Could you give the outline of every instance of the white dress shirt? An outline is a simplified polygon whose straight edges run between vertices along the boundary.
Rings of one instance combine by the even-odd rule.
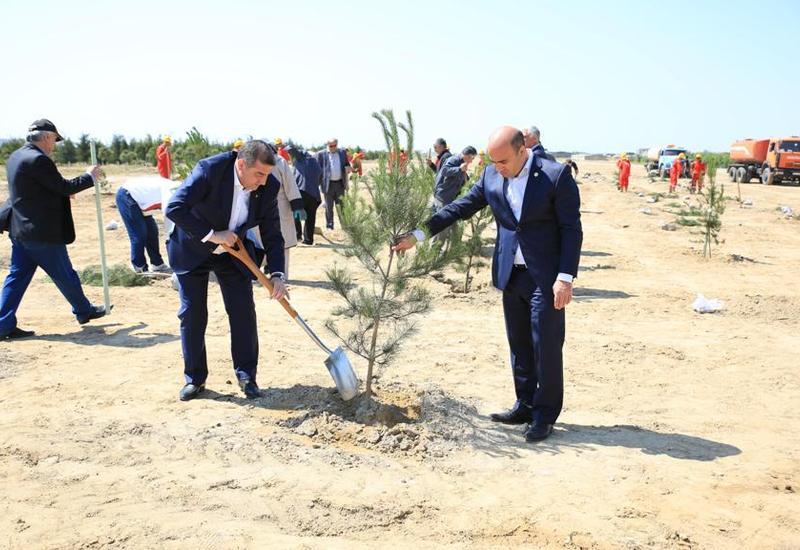
[[[528,180],[533,161],[533,156],[529,150],[526,150],[528,157],[525,164],[522,169],[516,176],[509,178],[506,193],[506,198],[517,221],[519,221],[521,216],[523,203]],[[514,263],[516,265],[527,266],[519,244],[518,245],[515,252]],[[556,279],[569,283],[573,283],[573,275],[565,273],[559,273]],[[419,228],[411,232],[420,243],[424,240],[424,234]]]
[[[251,191],[244,189],[239,180],[235,165],[233,171],[234,182],[233,189],[233,197],[230,217],[228,227],[228,231],[234,231],[246,222],[249,214],[249,199]],[[214,251],[214,254],[221,254],[226,252],[220,244]],[[211,230],[202,240],[202,242],[207,242],[213,234],[215,230]]]
[[[333,181],[340,180],[343,178],[342,173],[341,158],[340,160],[339,149],[333,152],[327,151],[330,164],[330,180]]]

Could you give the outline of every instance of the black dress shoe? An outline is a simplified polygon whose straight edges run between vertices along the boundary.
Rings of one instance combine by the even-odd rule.
[[[198,385],[190,384],[186,384],[181,390],[179,394],[179,399],[182,401],[187,401],[193,399],[201,394],[205,389],[205,384]]]
[[[254,381],[247,379],[249,380],[239,380],[239,385],[241,389],[245,395],[247,399],[255,399],[261,397],[260,389]]]
[[[490,417],[492,421],[508,424],[525,424],[532,421],[532,408],[518,401],[517,401],[510,410],[499,413],[492,413]]]
[[[7,339],[19,339],[33,336],[36,332],[20,329],[19,327],[15,327],[11,332],[1,335],[0,334],[0,339],[4,340]]]
[[[545,439],[551,435],[553,431],[553,424],[544,423],[540,423],[531,423],[526,430],[524,434],[527,442],[533,442]]]
[[[105,316],[108,312],[106,311],[104,306],[92,306],[90,313],[84,316],[79,316],[77,319],[80,324],[85,324],[94,319],[97,319]],[[109,312],[113,307],[113,305],[110,305]]]

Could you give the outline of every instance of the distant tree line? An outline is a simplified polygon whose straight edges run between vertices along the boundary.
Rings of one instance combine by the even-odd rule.
[[[108,143],[96,140],[97,155],[100,164],[123,164],[156,166],[155,152],[161,140],[150,135],[142,139],[133,138],[129,139],[116,133]],[[215,142],[210,140],[194,126],[182,140],[173,136],[172,153],[175,166],[232,149],[233,142]],[[90,136],[83,133],[76,142],[68,137],[56,147],[53,157],[57,164],[90,163]],[[25,143],[24,138],[14,138],[0,142],[0,162],[5,164],[9,155]],[[363,151],[367,160],[379,159],[380,151],[363,150],[359,147],[352,147],[353,151]],[[315,151],[325,149],[325,144],[307,148]]]

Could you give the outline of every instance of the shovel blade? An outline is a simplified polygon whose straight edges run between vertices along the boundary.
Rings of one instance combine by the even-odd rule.
[[[349,360],[341,347],[337,347],[325,361],[325,364],[328,369],[343,400],[348,401],[357,396],[358,392],[359,381]]]

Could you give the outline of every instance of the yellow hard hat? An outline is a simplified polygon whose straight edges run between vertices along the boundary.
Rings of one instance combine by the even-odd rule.
[[[695,156],[696,159],[700,159],[702,156],[701,154],[697,153]]]
[[[276,137],[274,141],[275,145],[279,147],[283,145],[283,142],[281,138],[280,137]]]
[[[482,149],[478,152],[479,156],[481,156],[485,155],[485,151]]]
[[[679,158],[684,159],[686,155],[683,152],[679,154]]]
[[[240,139],[238,139],[234,142],[233,147],[233,149],[237,149],[241,147],[244,143],[244,141]]]
[[[625,159],[627,159],[627,154],[623,152],[623,153],[620,154],[620,158],[624,160]]]
[[[162,141],[165,143],[172,143],[172,139],[169,135],[165,135],[164,137],[163,135]]]

